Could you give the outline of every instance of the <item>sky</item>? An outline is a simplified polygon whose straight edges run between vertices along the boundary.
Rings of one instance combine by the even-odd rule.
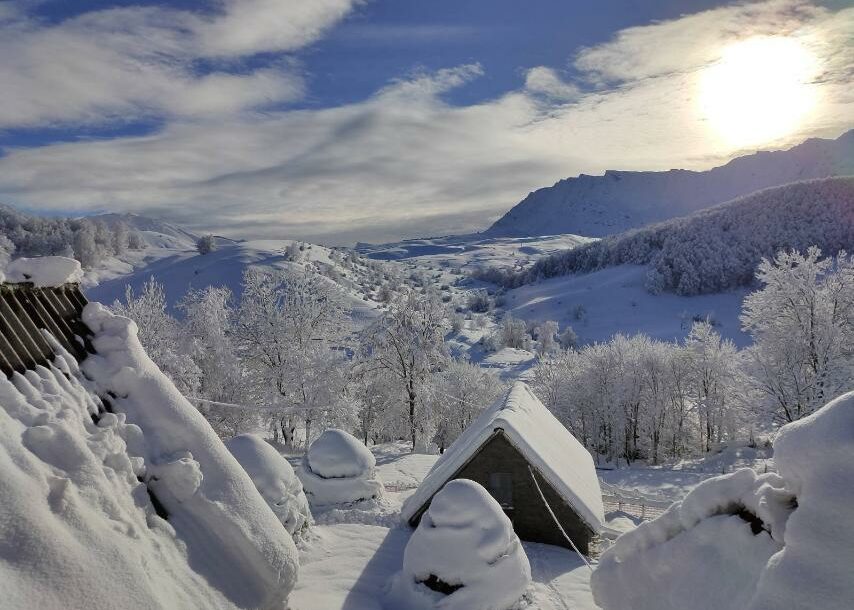
[[[842,1],[769,0],[731,3],[708,0],[178,0],[167,2],[86,0],[0,0],[0,202],[42,213],[80,215],[111,211],[143,214],[232,237],[297,238],[337,245],[481,230],[533,190],[580,173],[597,174],[607,170],[707,169],[756,150],[787,148],[809,137],[836,137],[854,125],[854,8]]]

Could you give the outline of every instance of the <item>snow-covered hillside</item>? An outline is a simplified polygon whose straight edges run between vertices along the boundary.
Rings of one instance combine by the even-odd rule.
[[[516,275],[515,280],[531,282],[547,277],[586,272],[621,264],[648,264],[651,269],[646,281],[647,288],[654,293],[665,291],[686,295],[717,293],[752,283],[756,268],[762,257],[771,258],[779,251],[792,249],[803,251],[815,245],[830,255],[854,248],[854,177],[837,177],[793,183],[763,190],[691,215],[609,237],[581,247],[542,258],[528,270]]]
[[[551,187],[543,188],[530,194],[489,228],[487,236],[523,236],[570,233],[588,236],[603,236],[690,213],[764,188],[801,180],[854,174],[854,129],[833,140],[811,139],[787,151],[761,152],[735,159],[723,166],[702,172],[675,169],[665,172],[608,171],[602,176],[582,175],[560,181]]]
[[[181,238],[161,232],[144,230],[143,234],[151,245],[139,254],[140,259],[130,264],[115,260],[104,269],[94,269],[87,274],[91,285],[86,291],[87,298],[110,305],[116,300],[123,300],[127,285],[138,294],[146,282],[153,277],[164,286],[170,312],[177,315],[176,303],[191,289],[203,289],[208,286],[225,286],[239,299],[244,271],[251,266],[274,268],[284,268],[294,265],[311,264],[340,286],[357,321],[373,318],[377,303],[371,298],[375,295],[367,288],[375,281],[374,269],[359,259],[346,264],[340,254],[326,247],[305,243],[299,255],[299,262],[295,262],[287,251],[295,242],[288,240],[266,240],[236,241],[219,238],[214,252],[200,256],[189,237]],[[171,237],[159,246],[161,236]]]
[[[615,333],[633,334],[642,332],[653,338],[667,341],[682,340],[689,332],[693,322],[708,319],[722,336],[731,340],[739,346],[747,346],[751,340],[741,329],[739,318],[746,289],[707,295],[688,297],[665,293],[653,295],[646,290],[645,283],[648,267],[638,265],[622,265],[587,274],[558,277],[508,291],[505,296],[506,308],[515,317],[529,321],[556,320],[562,328],[570,325],[575,331],[581,344],[606,341]]]
[[[558,235],[545,233],[539,236],[521,238],[507,237],[491,237],[478,234],[407,240],[401,242],[375,245],[371,244],[357,244],[356,250],[372,259],[393,260],[418,259],[426,264],[457,268],[469,273],[474,269],[493,266],[524,268],[541,256],[568,249],[590,242],[591,238],[570,234]]]

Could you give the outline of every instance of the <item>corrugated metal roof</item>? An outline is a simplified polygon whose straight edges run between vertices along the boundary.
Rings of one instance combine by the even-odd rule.
[[[21,372],[49,363],[55,355],[54,345],[46,335],[45,330],[66,350],[80,361],[92,350],[89,340],[90,332],[81,319],[81,313],[87,301],[77,284],[67,284],[55,287],[36,287],[29,283],[1,283],[0,288],[0,370],[9,377],[14,371]]]

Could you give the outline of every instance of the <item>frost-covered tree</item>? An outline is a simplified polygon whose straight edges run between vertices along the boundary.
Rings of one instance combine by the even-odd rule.
[[[414,451],[418,446],[419,439],[423,444],[433,435],[431,429],[432,417],[425,405],[425,390],[430,376],[442,368],[448,357],[444,342],[444,333],[447,322],[447,313],[436,294],[429,293],[422,295],[410,289],[394,297],[384,315],[368,328],[363,335],[364,366],[373,371],[382,372],[394,379],[401,389],[405,400],[408,432]]]
[[[538,342],[537,347],[537,351],[541,356],[555,351],[559,345],[557,334],[559,330],[559,326],[557,322],[553,321],[545,321],[535,327],[534,332],[536,338]]]
[[[482,410],[490,405],[504,388],[497,378],[482,368],[465,360],[451,359],[443,370],[433,377],[430,400],[437,424],[434,440],[442,452],[466,429]]]
[[[733,431],[733,418],[735,402],[733,391],[739,378],[739,360],[736,348],[732,342],[721,338],[709,322],[696,322],[692,327],[685,344],[689,365],[689,386],[699,420],[700,430],[700,440],[705,451],[710,451],[713,443],[719,443],[725,438],[727,431]]]
[[[137,323],[139,340],[149,356],[167,376],[169,376],[183,394],[195,394],[199,387],[201,372],[189,354],[188,341],[176,319],[168,313],[166,297],[163,285],[152,276],[144,285],[140,294],[136,296],[131,286],[126,287],[125,302],[115,301],[111,308],[115,313],[129,318]]]
[[[226,438],[249,431],[258,424],[258,414],[250,410],[226,406],[228,404],[243,404],[251,394],[243,363],[238,356],[234,342],[234,311],[231,305],[232,297],[231,291],[225,287],[208,287],[201,290],[190,290],[177,305],[185,314],[183,325],[193,360],[200,369],[200,385],[198,393],[204,398],[221,404],[199,403],[199,408],[220,436]]]
[[[498,332],[498,337],[499,343],[502,347],[506,347],[525,350],[529,350],[531,346],[530,336],[525,321],[514,318],[509,311],[502,319]]]
[[[835,259],[822,257],[818,247],[810,247],[804,255],[796,251],[780,252],[773,260],[763,259],[755,275],[763,287],[745,298],[742,317],[743,328],[753,336],[754,345],[746,351],[752,380],[761,397],[761,405],[779,422],[791,422],[810,414],[830,399],[853,387],[854,363],[854,258],[841,250]]]
[[[280,427],[286,442],[293,442],[293,419],[303,421],[308,442],[311,438],[313,424],[319,420],[323,424],[340,423],[341,418],[349,419],[352,415],[345,400],[346,366],[343,342],[349,331],[348,311],[336,286],[311,268],[290,268],[271,270],[248,268],[244,275],[242,299],[235,331],[241,351],[255,378],[255,386],[266,390],[266,398],[271,404],[281,408]]]
[[[208,254],[212,252],[216,249],[216,244],[214,236],[211,234],[207,234],[202,236],[197,240],[196,244],[196,248],[199,254],[204,255]]]

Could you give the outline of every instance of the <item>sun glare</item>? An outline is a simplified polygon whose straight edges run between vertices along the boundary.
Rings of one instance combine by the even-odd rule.
[[[734,44],[724,49],[719,60],[701,73],[699,98],[701,114],[718,137],[729,145],[738,147],[761,144],[789,134],[801,124],[817,102],[816,88],[811,84],[818,70],[818,63],[812,52],[796,39],[785,37],[756,37]]]

